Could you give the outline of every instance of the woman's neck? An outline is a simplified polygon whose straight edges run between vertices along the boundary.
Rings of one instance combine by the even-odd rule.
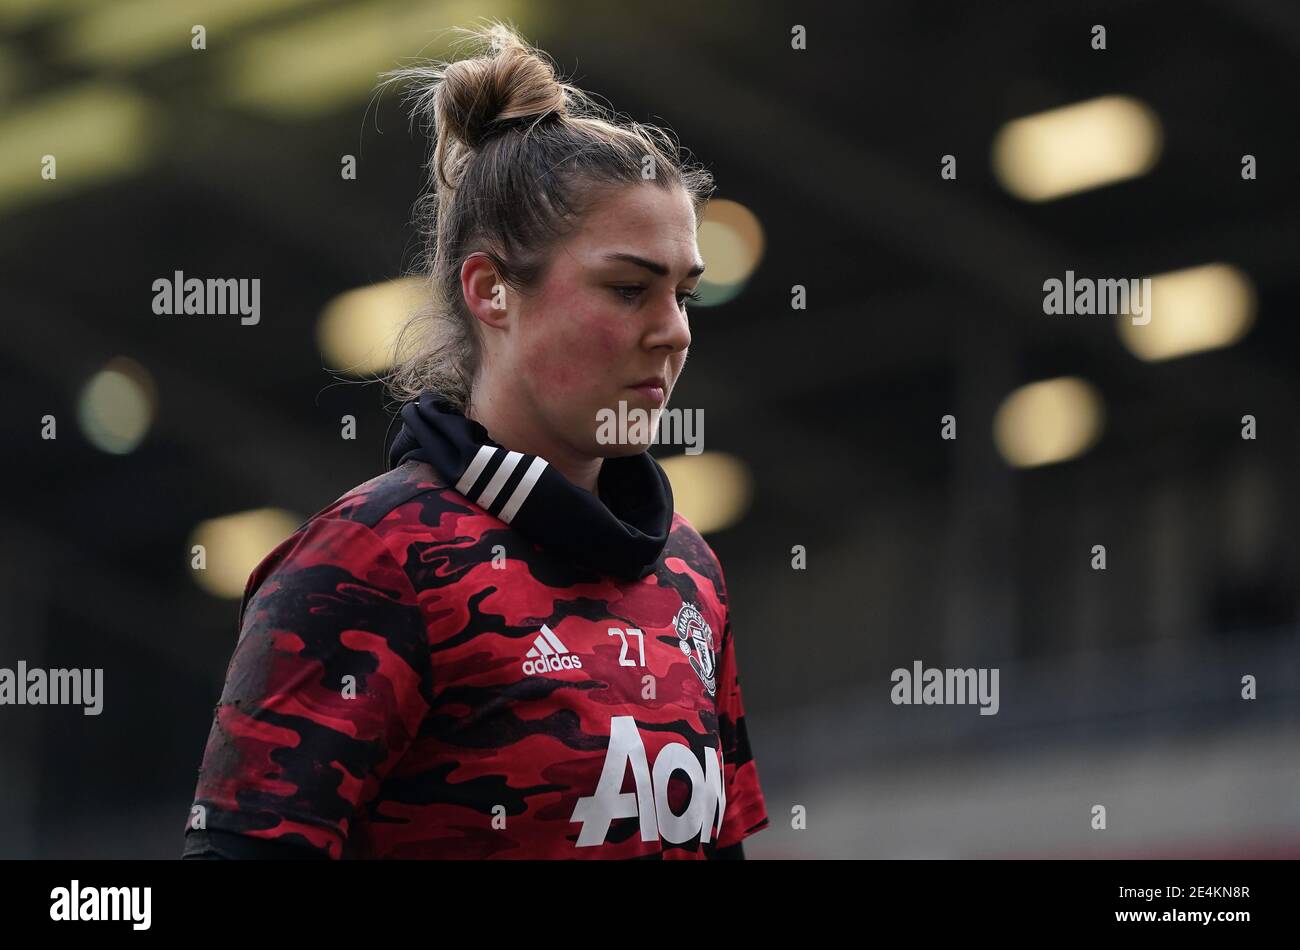
[[[476,392],[466,410],[466,416],[482,425],[496,442],[510,450],[541,457],[574,485],[596,494],[603,458],[588,456],[575,452],[560,441],[546,438],[533,423],[525,422],[500,402],[489,397],[480,397]]]

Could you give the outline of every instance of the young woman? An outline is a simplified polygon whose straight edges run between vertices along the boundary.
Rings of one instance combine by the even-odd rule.
[[[670,482],[641,442],[599,439],[602,410],[662,411],[684,366],[690,337],[685,307],[703,270],[695,234],[713,183],[660,129],[618,121],[556,75],[548,60],[499,24],[481,32],[489,47],[475,58],[399,71],[393,78],[415,83],[414,106],[436,128],[429,194],[419,202],[431,301],[402,334],[403,361],[389,382],[404,405],[388,471],[349,492],[306,522],[256,569],[244,594],[240,634],[211,730],[187,830],[186,857],[589,858],[736,858],[744,838],[769,823],[746,731],[723,571],[710,547],[673,508]]]

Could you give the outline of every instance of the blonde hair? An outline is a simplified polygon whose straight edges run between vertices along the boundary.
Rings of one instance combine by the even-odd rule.
[[[553,243],[579,225],[584,212],[609,187],[653,181],[663,188],[683,187],[694,204],[697,222],[714,188],[712,174],[686,157],[673,135],[660,127],[624,120],[558,76],[548,56],[525,43],[512,27],[493,21],[479,29],[457,29],[483,48],[478,55],[454,61],[422,63],[385,73],[385,82],[410,85],[405,100],[432,142],[427,188],[416,201],[414,215],[422,250],[414,271],[428,284],[428,302],[408,317],[397,338],[395,369],[384,379],[393,398],[405,403],[432,389],[464,411],[468,405],[482,352],[476,320],[466,309],[460,287],[460,266],[471,253],[487,255],[506,284],[521,293],[533,289],[545,275]],[[644,175],[649,161],[654,176]]]

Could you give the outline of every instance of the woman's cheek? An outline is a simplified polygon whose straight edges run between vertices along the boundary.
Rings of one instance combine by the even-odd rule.
[[[574,387],[574,376],[572,371],[561,361],[547,377],[553,381],[553,385],[557,393],[562,394],[569,394]]]
[[[593,375],[591,355],[580,349],[578,342],[552,341],[550,345],[534,353],[525,370],[528,377],[538,383],[550,397],[562,401],[570,399],[590,386]]]
[[[545,386],[554,397],[588,402],[590,396],[599,395],[602,400],[608,396],[602,390],[609,378],[621,376],[626,352],[631,343],[623,339],[623,325],[611,320],[609,313],[599,310],[592,312],[569,310],[565,327],[552,324],[535,339],[525,371],[534,379],[546,381]]]
[[[557,368],[556,373],[562,372],[566,383],[574,388],[584,388],[599,387],[606,377],[618,374],[626,345],[620,337],[618,330],[601,321],[593,321],[584,325],[580,331],[568,337],[554,350],[555,360],[563,369]]]
[[[588,323],[579,341],[575,341],[576,345],[582,347],[591,362],[603,368],[607,369],[614,365],[616,360],[620,358],[627,345],[623,338],[620,326],[606,319]]]

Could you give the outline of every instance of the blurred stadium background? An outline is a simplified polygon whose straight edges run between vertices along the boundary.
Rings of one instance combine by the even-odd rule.
[[[658,447],[686,514],[704,530],[727,570],[750,732],[774,826],[746,843],[751,857],[1300,857],[1299,443],[1300,149],[1293,111],[1300,85],[1300,7],[1285,1],[819,5],[383,0],[0,0],[0,348],[7,446],[0,555],[1,666],[104,667],[104,714],[49,707],[0,708],[0,857],[176,857],[212,710],[235,639],[238,594],[252,564],[301,519],[382,469],[389,415],[376,385],[338,382],[332,368],[366,368],[412,291],[400,278],[416,247],[408,222],[425,157],[394,92],[372,98],[376,75],[413,57],[447,54],[440,30],[484,15],[510,19],[578,82],[635,118],[669,124],[721,185],[700,239],[712,282],[692,317],[693,351],[673,406],[705,410],[705,455]],[[1135,338],[1114,317],[1044,315],[1042,283],[1069,270],[1086,277],[1154,277],[1170,290],[1155,333]],[[891,669],[928,665],[1001,669],[1001,711],[891,705]],[[262,280],[261,319],[154,315],[152,282],[174,273]],[[190,570],[193,543],[208,545],[209,570]],[[1089,828],[1094,803],[1108,807],[1107,831]],[[40,439],[43,415],[57,416],[58,440]],[[206,26],[206,50],[190,49],[192,24]],[[341,416],[356,416],[357,439],[340,439]],[[58,179],[41,179],[43,155],[57,156]],[[1090,568],[1094,544],[1107,546],[1107,570]],[[944,415],[957,417],[958,439],[939,438]],[[1258,699],[1240,698],[1245,674],[1258,677]],[[793,25],[807,27],[807,50],[791,50]],[[807,309],[791,310],[792,286],[806,287]],[[1091,48],[1093,24],[1106,26],[1107,49]],[[792,546],[806,546],[807,569],[792,570]],[[956,157],[956,180],[940,177],[943,155]],[[1245,414],[1256,416],[1258,438],[1240,437]],[[1258,160],[1257,180],[1242,180],[1245,154]],[[806,808],[807,829],[789,827],[793,807]]]

